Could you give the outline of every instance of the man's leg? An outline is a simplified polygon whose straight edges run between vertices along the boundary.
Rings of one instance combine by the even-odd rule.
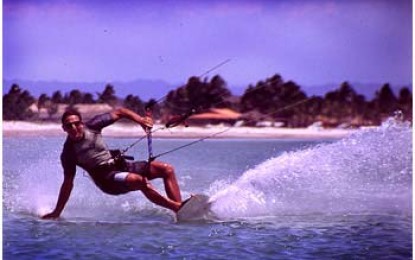
[[[176,212],[178,211],[181,205],[181,202],[178,202],[165,197],[164,197],[155,190],[151,183],[147,181],[145,177],[139,175],[134,173],[129,173],[126,178],[125,182],[129,188],[133,191],[134,190],[141,190],[146,197],[152,202],[163,207],[170,209]]]
[[[153,161],[150,165],[150,170],[146,176],[147,176],[149,180],[151,180],[157,178],[162,178],[164,182],[165,190],[168,197],[170,199],[176,202],[180,203],[182,202],[180,189],[178,184],[174,170],[174,168],[170,165],[169,164],[157,161]]]

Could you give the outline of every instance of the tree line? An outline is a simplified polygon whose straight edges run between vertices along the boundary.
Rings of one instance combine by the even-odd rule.
[[[322,96],[308,96],[299,85],[292,81],[284,81],[278,73],[271,77],[248,86],[240,97],[233,96],[222,76],[217,75],[210,79],[206,78],[190,77],[186,84],[168,92],[166,96],[158,100],[143,101],[138,95],[131,94],[122,99],[117,97],[113,85],[107,84],[102,92],[93,94],[75,89],[66,94],[56,90],[51,96],[42,93],[37,99],[31,95],[29,91],[21,89],[19,85],[13,84],[7,94],[3,95],[3,120],[38,120],[37,114],[28,108],[35,103],[39,109],[45,108],[50,117],[58,112],[58,104],[66,104],[70,107],[79,104],[108,104],[112,106],[123,106],[142,114],[147,103],[153,103],[153,114],[155,118],[164,121],[172,115],[185,114],[192,110],[198,113],[205,111],[211,108],[230,108],[242,113],[245,125],[254,125],[260,121],[280,122],[287,127],[305,127],[319,121],[325,127],[335,127],[340,125],[355,126],[362,126],[377,125],[397,111],[401,111],[405,120],[412,120],[412,91],[407,87],[402,87],[397,96],[394,93],[388,83],[380,87],[371,100],[366,100],[366,97],[356,92],[348,82],[343,82],[335,89]]]

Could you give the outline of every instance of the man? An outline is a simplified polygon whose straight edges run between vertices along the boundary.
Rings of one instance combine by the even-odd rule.
[[[149,164],[146,162],[125,162],[122,167],[116,162],[102,139],[101,130],[105,127],[114,123],[120,119],[125,118],[136,122],[146,131],[150,131],[153,124],[152,119],[148,117],[142,117],[132,111],[125,108],[120,108],[112,112],[99,115],[84,124],[81,114],[75,110],[69,110],[64,113],[61,120],[63,129],[67,134],[67,138],[65,142],[61,156],[61,161],[64,173],[64,179],[61,186],[56,206],[54,210],[42,218],[47,219],[59,218],[70,196],[76,171],[76,166],[79,166],[88,172],[95,184],[104,192],[108,194],[115,195],[124,194],[131,191],[140,190],[149,200],[158,205],[172,210],[176,213],[180,208],[182,204],[180,190],[176,178],[173,167],[165,163],[154,161]],[[163,178],[167,198],[157,192],[149,181],[156,178]]]

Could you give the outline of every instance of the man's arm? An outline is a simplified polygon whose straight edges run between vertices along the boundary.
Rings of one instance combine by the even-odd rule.
[[[137,123],[141,125],[144,129],[151,128],[153,127],[153,120],[149,117],[143,117],[128,109],[124,108],[120,108],[111,112],[111,115],[112,119],[116,121],[122,118],[126,118],[136,122]]]
[[[75,172],[66,172],[64,176],[64,180],[61,186],[59,194],[57,203],[55,209],[50,213],[42,217],[44,219],[54,219],[59,217],[63,210],[66,204],[69,199],[71,192],[73,188],[73,183],[75,175]]]

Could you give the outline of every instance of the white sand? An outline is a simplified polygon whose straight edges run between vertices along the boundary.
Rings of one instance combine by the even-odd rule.
[[[170,129],[166,129],[161,125],[155,125],[153,128],[153,137],[158,138],[202,138],[208,136],[214,138],[276,138],[287,139],[291,138],[300,139],[341,138],[346,136],[357,130],[343,129],[330,129],[308,128],[286,128],[264,127],[260,128],[254,127],[226,127],[222,126],[208,127],[183,127],[181,126]],[[3,136],[65,136],[60,124],[54,123],[37,123],[18,121],[2,121],[3,132]],[[103,134],[108,136],[119,137],[140,137],[145,134],[141,127],[131,124],[116,123],[104,129]]]

